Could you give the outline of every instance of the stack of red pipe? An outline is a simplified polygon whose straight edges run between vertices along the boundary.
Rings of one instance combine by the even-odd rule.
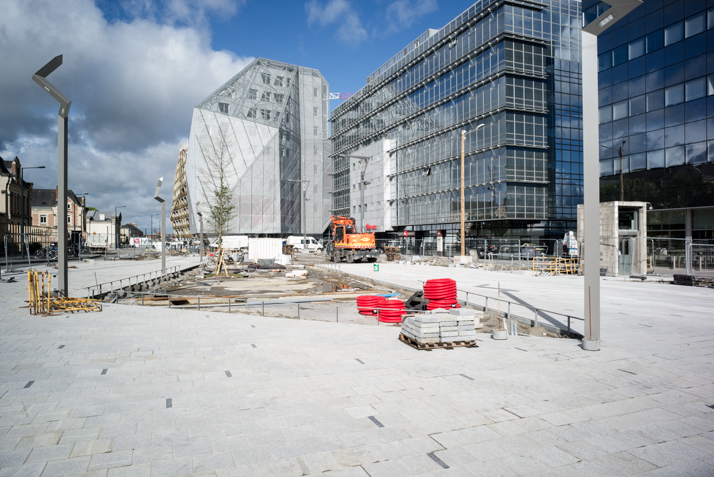
[[[392,323],[401,323],[402,319],[402,316],[407,314],[404,301],[399,300],[384,300],[379,306],[378,320],[381,322]]]
[[[428,299],[427,310],[432,310],[440,308],[448,309],[451,308],[459,308],[460,306],[457,301],[457,295],[456,282],[451,279],[433,279],[426,281],[424,288],[424,298]]]
[[[386,299],[382,296],[366,295],[357,297],[357,308],[359,313],[363,315],[373,316],[377,314],[377,310]]]

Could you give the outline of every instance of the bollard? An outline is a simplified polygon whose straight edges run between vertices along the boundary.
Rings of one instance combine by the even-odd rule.
[[[485,313],[488,309],[488,297],[485,297],[485,304],[484,311]]]
[[[535,322],[534,327],[537,327],[538,325],[538,309],[535,309]]]
[[[231,312],[231,306],[230,297],[228,300],[228,311],[230,315]]]
[[[200,311],[200,295],[197,299],[198,311]]]
[[[263,300],[262,305],[262,315],[264,318],[265,314],[265,305]]]
[[[571,331],[571,329],[570,331],[571,325],[571,317],[569,316],[567,316],[567,330],[569,335]]]
[[[337,306],[336,309],[336,322],[339,323],[339,306]]]
[[[469,294],[470,293],[466,292],[466,306],[470,305],[469,304]]]
[[[142,306],[144,306],[144,296],[143,292],[141,296],[142,302]]]
[[[300,319],[300,305],[298,302],[297,307],[297,314],[299,321]]]

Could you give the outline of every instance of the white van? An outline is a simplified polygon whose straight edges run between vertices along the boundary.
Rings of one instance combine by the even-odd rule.
[[[309,236],[305,237],[301,236],[289,236],[286,240],[286,245],[292,245],[295,250],[301,250],[306,248],[309,251],[321,251],[323,247],[320,243],[315,240],[315,238]]]

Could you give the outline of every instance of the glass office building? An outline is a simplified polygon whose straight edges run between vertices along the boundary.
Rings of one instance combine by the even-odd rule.
[[[513,1],[511,2],[478,1],[440,30],[428,30],[368,77],[366,86],[332,112],[333,182],[332,213],[357,217],[366,212],[365,222],[378,225],[380,230],[399,232],[410,230],[428,235],[456,233],[460,226],[461,132],[465,130],[465,212],[468,237],[498,236],[521,238],[555,237],[575,228],[577,204],[582,203],[582,119],[580,49],[581,2],[576,0]],[[368,157],[365,180],[370,184],[361,184],[359,169],[361,159],[348,156]],[[365,187],[363,204],[360,188]]]
[[[329,86],[318,70],[266,59],[258,58],[194,108],[185,163],[186,197],[191,234],[198,233],[198,210],[208,217],[206,204],[219,182],[219,169],[223,170],[225,180],[235,199],[235,218],[230,224],[230,234],[279,235],[303,233],[321,235],[330,223],[331,162],[329,155],[328,125],[329,111]]]
[[[714,239],[714,0],[647,0],[598,38],[599,76],[601,201],[620,200],[620,171],[623,175],[625,201],[648,201],[653,208],[648,214],[648,236],[653,237]],[[583,9],[586,23],[599,15],[606,6],[594,0],[583,0]]]

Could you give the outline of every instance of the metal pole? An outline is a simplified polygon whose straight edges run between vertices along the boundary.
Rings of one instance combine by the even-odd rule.
[[[68,278],[67,245],[67,193],[68,173],[67,169],[68,163],[68,117],[60,114],[58,117],[58,269],[57,273],[58,277],[58,289],[60,296],[68,297]]]
[[[584,334],[586,339],[591,341],[591,347],[599,350],[600,328],[600,252],[599,167],[598,80],[597,36],[584,31],[582,32],[583,106],[584,187],[584,236],[585,248],[583,256],[584,260],[584,315],[585,319]]]
[[[202,213],[198,212],[199,217],[200,221],[200,230],[199,237],[200,245],[199,243],[200,249],[200,262],[202,262],[204,254],[203,230],[203,224]]]
[[[460,232],[461,230],[461,256],[465,256],[465,184],[465,153],[464,149],[465,143],[465,130],[461,130],[461,192],[460,190],[461,197]]]
[[[166,274],[166,239],[165,235],[166,231],[166,203],[162,201],[161,206],[161,229],[162,251],[162,274]]]

